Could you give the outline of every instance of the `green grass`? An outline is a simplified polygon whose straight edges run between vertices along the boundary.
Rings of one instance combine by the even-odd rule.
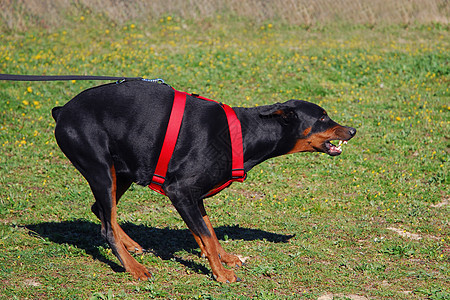
[[[84,81],[43,83],[19,82],[0,82],[0,298],[144,299],[148,298],[197,299],[315,299],[328,292],[340,299],[353,294],[378,299],[449,299],[450,293],[449,164],[449,59],[448,28],[438,24],[407,27],[324,26],[307,29],[275,23],[261,25],[226,17],[195,21],[165,18],[157,23],[133,24],[119,27],[85,14],[74,26],[53,31],[0,32],[0,72],[18,74],[75,74],[160,77],[177,89],[197,93],[236,106],[256,106],[295,98],[312,101],[323,106],[335,121],[358,129],[358,135],[345,147],[342,155],[334,158],[320,154],[299,154],[272,159],[254,168],[244,184],[236,184],[205,203],[224,249],[249,258],[246,265],[235,272],[244,281],[236,284],[219,284],[213,280],[206,260],[198,257],[200,251],[183,222],[167,199],[145,188],[133,186],[120,203],[119,216],[124,229],[151,253],[136,257],[152,271],[154,280],[136,283],[122,268],[100,236],[100,224],[89,210],[93,200],[88,186],[59,150],[53,136],[54,123],[49,110],[54,106],[63,104],[81,91],[98,83]],[[421,239],[403,236],[388,227],[405,234],[417,234]]]

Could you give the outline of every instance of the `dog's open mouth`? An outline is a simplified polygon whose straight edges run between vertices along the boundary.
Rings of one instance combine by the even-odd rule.
[[[336,156],[341,154],[342,152],[342,145],[344,145],[348,143],[348,141],[347,140],[343,141],[344,140],[339,140],[338,146],[335,145],[330,142],[332,141],[327,141],[324,143],[324,147],[326,150],[325,152],[330,155],[332,156]]]

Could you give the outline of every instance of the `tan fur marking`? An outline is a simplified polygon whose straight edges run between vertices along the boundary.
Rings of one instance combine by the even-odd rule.
[[[208,260],[212,270],[214,276],[217,281],[222,282],[235,282],[237,279],[233,270],[225,269],[221,262],[223,262],[234,266],[237,265],[242,265],[242,262],[236,257],[225,252],[218,241],[218,240],[210,221],[203,206],[202,203],[199,207],[202,214],[204,220],[211,234],[212,235],[202,235],[198,236],[191,231],[193,235],[201,250],[202,255],[206,256]],[[240,261],[238,263],[236,259]]]
[[[307,139],[298,139],[295,145],[287,154],[289,154],[301,152],[310,152],[314,151]]]
[[[219,242],[209,218],[206,213],[205,209],[203,205],[200,205],[200,209],[202,213],[203,219],[207,226],[210,232],[215,243],[216,248],[218,253],[220,257],[221,262],[225,263],[229,266],[233,267],[238,266],[242,266],[242,262],[241,261],[238,257],[232,254],[227,253],[223,248]]]
[[[278,115],[283,115],[284,113],[284,111],[280,109],[280,110],[275,111],[273,114]]]
[[[143,253],[143,248],[136,242],[128,236],[118,224],[117,225],[117,232],[116,232],[120,242],[123,243],[127,250],[134,253],[141,254]],[[114,164],[111,168],[111,173],[113,181],[112,194],[112,198],[114,202],[114,206],[116,206],[118,201],[117,196],[117,181],[115,169]],[[119,199],[120,197],[122,195],[119,195]]]
[[[146,280],[152,277],[146,267],[136,261],[130,254],[125,247],[121,239],[124,236],[121,233],[125,234],[117,222],[117,217],[116,194],[117,188],[116,173],[113,165],[111,168],[111,174],[113,182],[111,192],[112,199],[111,218],[111,226],[116,244],[118,255],[120,260],[127,271],[136,279]]]
[[[302,152],[317,152],[316,148],[320,149],[325,141],[333,139],[340,139],[336,134],[336,130],[342,127],[338,125],[331,128],[323,132],[315,133],[306,138],[302,139],[298,139],[294,146],[287,154]]]
[[[196,235],[195,233],[191,231],[192,235],[193,235],[195,240],[199,246],[201,251],[201,256],[203,257],[207,257],[207,255],[208,255],[204,245],[200,237],[201,236]]]
[[[220,260],[218,250],[216,246],[216,242],[212,236],[202,235],[200,237],[201,241],[205,248],[207,254],[207,258],[211,267],[213,275],[218,282],[235,282],[237,279],[233,270],[225,269]]]
[[[306,129],[305,129],[303,133],[303,136],[306,136],[311,132],[312,128],[310,127]]]

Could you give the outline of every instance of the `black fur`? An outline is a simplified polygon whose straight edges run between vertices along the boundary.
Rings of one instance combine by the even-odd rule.
[[[116,250],[117,242],[111,234],[110,222],[112,206],[133,182],[144,186],[150,183],[159,156],[173,103],[174,91],[169,86],[141,81],[126,81],[119,84],[110,84],[92,88],[82,92],[64,106],[52,109],[52,114],[56,122],[55,134],[58,145],[73,164],[88,181],[96,200],[91,210],[101,219],[104,226],[102,233],[111,246],[115,254],[121,259]],[[198,99],[192,96],[187,96],[186,107],[177,143],[168,168],[164,190],[194,235],[210,235],[199,208],[205,195],[218,184],[229,181],[231,173],[231,148],[227,119],[221,106],[216,103]],[[340,126],[341,134],[336,139],[348,140],[357,132],[353,128],[341,126],[329,119],[321,107],[305,101],[291,100],[287,102],[253,108],[234,108],[242,127],[244,151],[244,167],[246,172],[266,159],[291,152],[299,142],[319,132],[323,132],[335,126]],[[111,167],[115,169],[118,196],[111,200],[111,190],[113,185]],[[319,147],[307,151],[326,151]]]

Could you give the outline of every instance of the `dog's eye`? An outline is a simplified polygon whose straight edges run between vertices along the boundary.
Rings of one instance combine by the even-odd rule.
[[[321,122],[323,122],[327,121],[328,117],[329,116],[325,115],[323,116],[319,119]]]

